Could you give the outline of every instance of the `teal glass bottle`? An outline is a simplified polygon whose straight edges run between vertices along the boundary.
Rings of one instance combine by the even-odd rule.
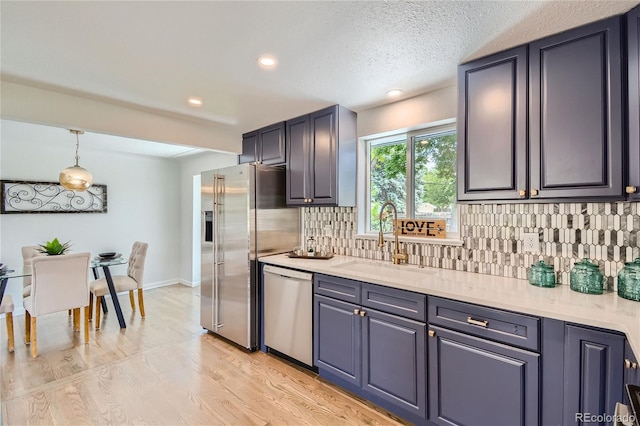
[[[528,276],[529,282],[530,284],[541,287],[555,287],[556,283],[556,279],[554,270],[552,265],[548,265],[542,260],[537,263],[531,266]]]
[[[604,278],[597,264],[591,263],[588,259],[584,259],[576,263],[570,273],[570,288],[575,291],[588,294],[602,294],[604,290]]]
[[[636,261],[626,263],[622,270],[618,274],[618,296],[629,300],[640,301],[640,257],[634,260]]]

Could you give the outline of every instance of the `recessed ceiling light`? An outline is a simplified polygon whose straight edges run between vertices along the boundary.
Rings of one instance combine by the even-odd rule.
[[[390,97],[396,97],[402,94],[404,92],[400,89],[392,89],[388,91],[387,94]]]
[[[188,100],[188,102],[191,106],[198,107],[202,106],[204,103],[202,99],[194,97],[190,97]]]
[[[263,55],[258,58],[258,62],[261,67],[266,68],[273,68],[276,66],[277,62],[276,58],[272,56],[267,55]]]

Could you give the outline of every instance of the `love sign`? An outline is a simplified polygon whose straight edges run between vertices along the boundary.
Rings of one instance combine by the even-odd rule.
[[[442,238],[446,237],[446,220],[429,220],[407,219],[398,219],[396,223],[398,231],[398,235],[403,236],[421,237]]]

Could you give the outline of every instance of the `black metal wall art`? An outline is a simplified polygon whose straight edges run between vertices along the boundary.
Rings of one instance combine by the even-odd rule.
[[[88,190],[80,192],[66,189],[56,182],[19,181],[17,180],[0,180],[2,202],[0,209],[0,214],[33,213],[107,213],[107,185],[93,184]]]

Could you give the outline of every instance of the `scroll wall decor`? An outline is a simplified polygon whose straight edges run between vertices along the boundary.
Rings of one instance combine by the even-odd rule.
[[[2,202],[0,209],[0,214],[33,213],[107,213],[107,186],[95,184],[85,191],[78,191],[68,190],[56,182],[18,181],[13,180],[0,180]]]

